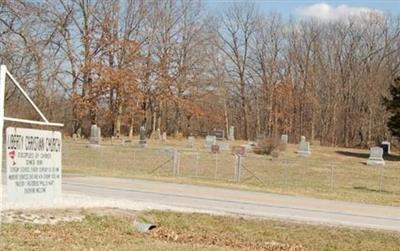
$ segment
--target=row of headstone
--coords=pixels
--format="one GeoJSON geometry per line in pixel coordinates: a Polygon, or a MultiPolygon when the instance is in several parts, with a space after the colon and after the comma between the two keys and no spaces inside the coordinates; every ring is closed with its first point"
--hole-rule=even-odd
{"type": "MultiPolygon", "coordinates": [[[[90,145],[100,145],[101,143],[101,128],[95,124],[91,126],[90,136],[89,141],[90,145]]],[[[139,145],[142,146],[146,146],[147,142],[146,134],[146,130],[144,126],[141,126],[139,130],[139,145]]],[[[168,141],[167,140],[167,135],[164,131],[161,135],[160,129],[158,129],[152,134],[151,138],[156,139],[160,139],[164,142],[168,141]]],[[[79,138],[80,138],[80,134],[76,133],[77,134],[73,134],[73,139],[75,140],[79,138]]],[[[131,140],[125,141],[127,140],[123,140],[122,143],[131,143],[131,140]]]]}

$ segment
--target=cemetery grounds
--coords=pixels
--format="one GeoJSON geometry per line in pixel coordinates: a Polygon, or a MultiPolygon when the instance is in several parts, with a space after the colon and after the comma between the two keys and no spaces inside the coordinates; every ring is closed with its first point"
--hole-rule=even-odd
{"type": "MultiPolygon", "coordinates": [[[[213,155],[204,145],[204,139],[196,139],[193,148],[188,148],[186,140],[170,140],[166,143],[156,140],[149,140],[146,148],[138,147],[138,139],[134,139],[129,143],[121,143],[125,140],[105,140],[99,147],[89,147],[87,141],[66,139],[63,144],[63,175],[75,174],[84,175],[150,179],[182,183],[189,183],[232,188],[329,199],[396,206],[400,206],[400,155],[395,153],[386,159],[386,166],[366,166],[370,151],[357,149],[325,147],[315,144],[311,146],[311,156],[304,158],[298,157],[296,151],[298,146],[290,143],[278,158],[250,153],[243,157],[240,177],[240,181],[236,180],[235,171],[235,157],[229,149],[213,155]],[[171,147],[178,149],[179,157],[174,171],[174,158],[162,153],[162,148],[171,147]]],[[[243,141],[226,141],[232,146],[248,143],[243,141]]]]}
{"type": "MultiPolygon", "coordinates": [[[[63,175],[87,175],[150,179],[174,182],[189,183],[322,198],[400,206],[400,155],[393,155],[387,160],[384,168],[365,165],[369,155],[368,150],[362,150],[311,146],[312,155],[307,158],[299,158],[296,153],[297,145],[290,145],[276,158],[249,153],[242,159],[242,171],[239,182],[235,178],[235,156],[228,150],[213,155],[204,146],[204,140],[197,139],[193,148],[188,148],[185,141],[169,140],[167,144],[156,141],[149,140],[146,148],[138,147],[135,140],[130,143],[103,141],[101,146],[89,147],[87,141],[66,139],[63,143],[63,175]],[[177,171],[173,167],[174,159],[161,151],[166,147],[173,147],[178,150],[177,171]]],[[[69,209],[42,211],[11,211],[12,222],[3,219],[0,247],[4,250],[55,250],[99,250],[295,250],[396,250],[400,245],[400,235],[395,232],[357,229],[272,220],[212,215],[197,213],[180,213],[168,211],[134,211],[110,208],[87,209],[69,209]],[[158,225],[155,230],[145,234],[136,231],[131,223],[137,220],[144,222],[153,222],[158,225]],[[40,219],[41,217],[49,219],[42,224],[32,224],[32,219],[40,219]]],[[[242,141],[229,142],[231,146],[247,143],[242,141]]]]}

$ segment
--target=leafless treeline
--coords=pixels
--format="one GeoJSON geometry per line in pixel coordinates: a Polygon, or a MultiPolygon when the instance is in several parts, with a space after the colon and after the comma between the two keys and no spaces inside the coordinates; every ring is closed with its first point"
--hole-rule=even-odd
{"type": "MultiPolygon", "coordinates": [[[[398,17],[374,15],[333,22],[323,22],[315,20],[287,20],[278,14],[258,13],[256,4],[236,4],[221,14],[210,14],[199,1],[148,1],[144,0],[104,1],[77,0],[37,1],[0,0],[0,59],[30,92],[39,105],[52,119],[66,123],[68,133],[76,132],[81,128],[86,134],[91,123],[100,124],[105,135],[131,134],[137,132],[139,125],[145,125],[150,133],[158,128],[169,133],[197,134],[215,128],[227,128],[231,125],[236,126],[236,138],[254,139],[263,134],[270,136],[288,133],[294,142],[302,135],[328,145],[365,146],[370,142],[389,137],[386,126],[387,114],[381,101],[394,77],[400,74],[400,21],[398,17]]],[[[7,88],[8,111],[29,117],[34,116],[22,103],[12,88],[7,88]]]]}

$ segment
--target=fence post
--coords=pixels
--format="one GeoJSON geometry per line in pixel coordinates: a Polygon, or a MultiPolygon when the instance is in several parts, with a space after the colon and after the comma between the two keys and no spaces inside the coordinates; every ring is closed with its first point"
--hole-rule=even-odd
{"type": "Polygon", "coordinates": [[[218,173],[218,155],[219,154],[215,153],[215,172],[214,179],[217,179],[218,173]]]}
{"type": "Polygon", "coordinates": [[[195,174],[197,178],[199,175],[199,158],[200,160],[199,152],[197,152],[196,155],[196,166],[195,164],[196,168],[196,174],[195,174]]]}
{"type": "Polygon", "coordinates": [[[379,188],[379,192],[382,193],[383,183],[383,165],[381,165],[380,170],[380,175],[379,188]]]}
{"type": "Polygon", "coordinates": [[[330,183],[331,187],[331,191],[334,191],[334,166],[331,162],[330,164],[331,174],[331,183],[330,181],[331,185],[330,183]]]}
{"type": "Polygon", "coordinates": [[[288,160],[284,160],[286,161],[283,161],[283,175],[284,189],[288,190],[288,179],[287,181],[288,177],[287,178],[288,174],[287,172],[288,166],[288,160]]]}
{"type": "Polygon", "coordinates": [[[242,156],[237,154],[235,156],[235,181],[239,183],[240,181],[241,172],[241,168],[242,156]]]}
{"type": "Polygon", "coordinates": [[[179,154],[177,149],[174,149],[173,160],[173,176],[177,176],[178,174],[179,157],[179,154]]]}

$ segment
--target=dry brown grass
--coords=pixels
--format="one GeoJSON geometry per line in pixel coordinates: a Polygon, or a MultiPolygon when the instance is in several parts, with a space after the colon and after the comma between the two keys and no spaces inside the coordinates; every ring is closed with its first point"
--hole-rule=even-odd
{"type": "Polygon", "coordinates": [[[319,226],[268,220],[249,219],[234,217],[215,216],[203,214],[190,214],[154,211],[144,212],[125,211],[106,209],[97,209],[78,212],[86,217],[82,222],[70,222],[53,225],[39,225],[15,223],[2,225],[0,250],[274,250],[292,250],[397,250],[400,245],[400,233],[363,230],[324,226],[319,226]],[[135,231],[132,225],[133,220],[137,220],[154,223],[158,225],[154,232],[147,234],[141,234],[135,231]]]}

